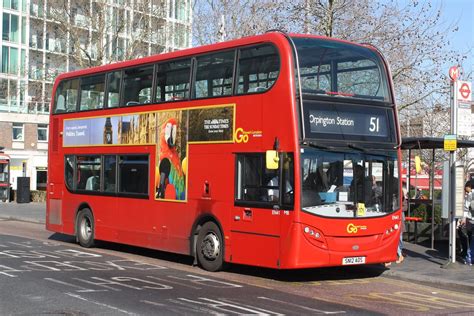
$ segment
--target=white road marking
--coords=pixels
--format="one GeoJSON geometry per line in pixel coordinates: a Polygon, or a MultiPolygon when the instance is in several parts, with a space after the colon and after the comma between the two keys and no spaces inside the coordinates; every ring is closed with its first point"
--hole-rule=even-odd
{"type": "Polygon", "coordinates": [[[150,304],[148,305],[158,306],[163,307],[161,306],[166,306],[165,304],[154,302],[146,300],[140,300],[141,303],[150,304]]]}
{"type": "Polygon", "coordinates": [[[149,278],[160,281],[167,282],[169,283],[178,285],[191,288],[194,289],[201,289],[201,287],[192,286],[190,285],[179,282],[171,281],[167,279],[160,278],[153,276],[147,276],[147,278],[149,278]]]}
{"type": "Polygon", "coordinates": [[[92,300],[87,299],[79,295],[71,293],[64,293],[67,295],[84,301],[95,304],[99,306],[105,307],[113,310],[116,311],[127,314],[128,315],[137,315],[137,314],[129,312],[113,306],[106,304],[102,303],[92,300]]]}
{"type": "Polygon", "coordinates": [[[213,299],[206,298],[200,297],[199,300],[193,300],[185,298],[178,298],[178,300],[184,301],[193,304],[205,306],[209,309],[219,311],[218,314],[224,313],[228,314],[245,315],[253,314],[258,315],[276,315],[280,316],[284,314],[282,314],[251,306],[240,305],[226,302],[222,300],[221,301],[213,299]]]}
{"type": "Polygon", "coordinates": [[[320,313],[325,314],[342,314],[347,312],[345,311],[328,311],[320,310],[309,307],[304,306],[299,304],[295,304],[288,302],[277,300],[265,297],[258,297],[259,299],[271,301],[280,303],[303,309],[308,311],[320,313]]]}
{"type": "Polygon", "coordinates": [[[232,283],[231,283],[213,279],[207,278],[200,276],[189,274],[185,276],[188,277],[188,278],[169,275],[168,278],[176,279],[180,280],[189,281],[193,283],[210,287],[219,288],[240,288],[244,286],[232,283]]]}
{"type": "Polygon", "coordinates": [[[101,290],[97,290],[85,288],[80,286],[62,281],[52,278],[44,278],[44,280],[52,282],[63,285],[69,286],[75,288],[77,288],[76,292],[82,292],[80,293],[91,292],[105,292],[109,291],[105,289],[101,290]]]}

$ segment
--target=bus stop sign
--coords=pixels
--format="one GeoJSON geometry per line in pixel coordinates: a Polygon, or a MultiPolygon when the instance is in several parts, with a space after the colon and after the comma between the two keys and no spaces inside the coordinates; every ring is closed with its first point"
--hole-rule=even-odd
{"type": "Polygon", "coordinates": [[[459,68],[456,66],[452,66],[451,68],[450,66],[449,72],[449,76],[451,80],[452,81],[456,81],[459,75],[459,68]]]}
{"type": "Polygon", "coordinates": [[[465,101],[470,102],[472,93],[471,95],[472,90],[471,87],[472,87],[470,82],[460,81],[459,80],[457,98],[460,102],[465,101]]]}

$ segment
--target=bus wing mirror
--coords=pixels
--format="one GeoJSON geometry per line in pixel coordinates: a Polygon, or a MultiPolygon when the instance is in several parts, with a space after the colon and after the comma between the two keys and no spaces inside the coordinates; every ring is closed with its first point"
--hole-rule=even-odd
{"type": "Polygon", "coordinates": [[[279,165],[279,159],[278,152],[275,150],[267,150],[266,153],[266,168],[272,170],[278,169],[279,165]]]}

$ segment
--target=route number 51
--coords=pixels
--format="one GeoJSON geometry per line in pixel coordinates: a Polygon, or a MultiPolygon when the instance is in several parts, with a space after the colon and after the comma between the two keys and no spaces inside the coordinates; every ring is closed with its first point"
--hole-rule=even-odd
{"type": "Polygon", "coordinates": [[[369,130],[370,132],[374,132],[378,133],[379,131],[379,118],[377,117],[370,117],[370,123],[369,130]]]}

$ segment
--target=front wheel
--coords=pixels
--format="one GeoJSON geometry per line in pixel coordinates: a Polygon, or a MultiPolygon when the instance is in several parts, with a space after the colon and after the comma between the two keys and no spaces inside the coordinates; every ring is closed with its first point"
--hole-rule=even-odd
{"type": "Polygon", "coordinates": [[[76,227],[76,233],[77,239],[80,245],[84,247],[89,248],[94,246],[94,221],[92,213],[89,208],[84,208],[79,212],[77,216],[76,227]]]}
{"type": "Polygon", "coordinates": [[[198,261],[201,267],[206,270],[212,272],[219,271],[223,266],[223,259],[224,245],[221,231],[218,227],[214,222],[206,222],[199,231],[196,249],[198,261]]]}

